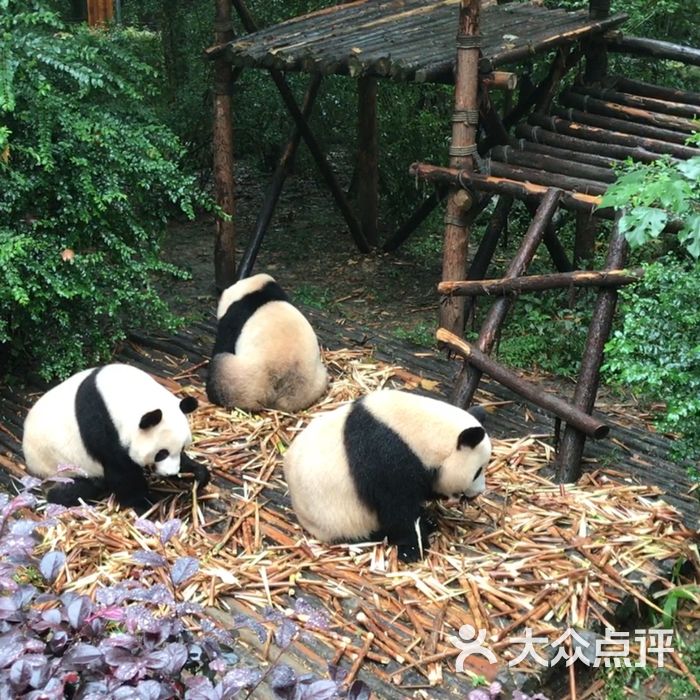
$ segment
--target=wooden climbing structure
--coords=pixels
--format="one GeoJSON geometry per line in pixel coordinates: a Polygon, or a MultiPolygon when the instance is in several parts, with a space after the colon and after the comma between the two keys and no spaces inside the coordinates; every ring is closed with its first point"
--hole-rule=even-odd
{"type": "MultiPolygon", "coordinates": [[[[601,438],[608,434],[608,425],[593,414],[604,345],[610,333],[619,286],[638,280],[639,271],[626,271],[627,244],[614,225],[604,270],[584,270],[596,239],[598,220],[615,217],[613,211],[597,208],[602,194],[614,178],[613,166],[627,158],[649,163],[663,155],[687,159],[700,151],[685,144],[700,114],[700,95],[608,75],[608,51],[668,58],[700,66],[700,50],[620,34],[626,15],[610,13],[610,0],[590,0],[588,12],[541,8],[539,1],[496,5],[475,0],[359,0],[340,4],[260,30],[244,0],[231,0],[249,35],[218,43],[207,52],[221,67],[268,69],[295,123],[274,175],[248,247],[236,272],[238,278],[249,275],[299,143],[305,140],[361,252],[378,246],[377,80],[455,84],[449,165],[413,164],[411,174],[435,186],[435,190],[383,245],[385,251],[398,247],[441,200],[446,199],[439,340],[466,360],[452,397],[460,406],[469,404],[484,372],[544,409],[566,424],[558,441],[558,477],[566,482],[579,477],[585,437],[601,438]],[[599,290],[574,396],[569,400],[545,393],[490,357],[505,318],[518,295],[532,290],[592,285],[599,290]],[[307,123],[324,75],[343,74],[358,81],[358,206],[354,210],[307,123]],[[483,281],[515,200],[524,201],[533,219],[502,280],[483,281]],[[522,80],[513,106],[498,112],[492,90],[515,91],[520,62],[552,56],[545,77],[536,85],[522,80]],[[497,295],[473,346],[462,339],[466,316],[477,296],[497,295]],[[555,213],[567,209],[576,217],[576,242],[570,255],[558,239],[555,213]],[[476,254],[469,260],[470,230],[478,214],[495,198],[494,210],[476,254]],[[557,273],[536,278],[525,275],[541,244],[546,247],[557,273]],[[306,72],[312,76],[302,106],[298,105],[286,82],[285,72],[306,72]],[[578,79],[563,89],[563,79],[575,71],[578,79]]],[[[218,249],[232,250],[230,243],[220,242],[218,249]]]]}
{"type": "MultiPolygon", "coordinates": [[[[598,208],[603,193],[615,178],[612,168],[626,158],[648,163],[665,155],[683,160],[698,155],[700,150],[685,144],[700,119],[700,95],[607,75],[607,42],[616,50],[633,50],[700,64],[700,51],[637,38],[628,43],[618,36],[595,36],[561,45],[545,79],[524,96],[510,114],[502,115],[483,109],[490,101],[478,92],[484,89],[474,55],[479,52],[479,0],[462,0],[457,41],[456,82],[450,167],[414,164],[412,174],[450,189],[445,224],[443,279],[438,291],[445,296],[438,339],[464,358],[464,367],[453,393],[455,404],[469,405],[484,372],[551,413],[566,424],[557,446],[558,477],[565,482],[579,478],[585,438],[607,436],[608,426],[593,414],[605,344],[611,331],[619,286],[636,281],[638,275],[625,270],[628,246],[616,223],[612,228],[604,271],[572,271],[591,253],[596,229],[594,218],[613,218],[613,211],[598,208]],[[568,401],[547,394],[491,358],[504,319],[520,292],[585,285],[599,288],[573,399],[568,401]],[[515,199],[525,201],[534,217],[503,278],[481,283],[515,199]],[[467,344],[461,337],[464,327],[465,297],[498,295],[483,323],[476,345],[467,344]],[[494,196],[500,198],[480,247],[467,271],[470,212],[494,196]],[[553,218],[560,207],[577,214],[577,231],[573,262],[569,261],[557,237],[553,218]],[[524,276],[541,243],[545,244],[559,273],[535,278],[524,276]],[[585,55],[583,80],[557,94],[563,77],[585,55]],[[484,138],[478,143],[475,128],[467,128],[476,109],[484,138]]],[[[608,17],[610,1],[590,1],[589,19],[603,21],[608,17]]]]}

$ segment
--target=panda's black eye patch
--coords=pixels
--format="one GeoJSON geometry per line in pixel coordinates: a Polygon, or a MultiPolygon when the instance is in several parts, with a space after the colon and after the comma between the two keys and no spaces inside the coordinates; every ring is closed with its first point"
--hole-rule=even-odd
{"type": "Polygon", "coordinates": [[[483,471],[483,466],[478,469],[473,478],[474,480],[478,479],[481,475],[483,471]]]}
{"type": "Polygon", "coordinates": [[[165,459],[169,456],[169,452],[165,449],[161,449],[156,453],[155,458],[156,463],[165,459]]]}

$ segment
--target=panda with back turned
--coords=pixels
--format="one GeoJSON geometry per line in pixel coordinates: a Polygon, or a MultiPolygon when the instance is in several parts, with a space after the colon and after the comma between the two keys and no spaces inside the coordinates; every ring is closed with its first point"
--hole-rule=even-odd
{"type": "Polygon", "coordinates": [[[187,415],[198,406],[194,396],[179,400],[144,371],[125,364],[111,364],[77,373],[41,396],[29,412],[24,422],[23,449],[28,472],[43,479],[59,475],[73,477],[73,483],[59,483],[49,490],[47,500],[68,506],[77,505],[79,500],[94,501],[113,493],[120,504],[142,512],[151,506],[144,468],[153,465],[157,474],[165,477],[191,472],[201,487],[210,481],[207,468],[187,457],[183,450],[192,442],[187,415]],[[58,471],[61,466],[76,467],[74,471],[58,471]]]}
{"type": "Polygon", "coordinates": [[[434,526],[422,507],[426,501],[440,497],[477,495],[485,489],[485,469],[491,454],[491,442],[479,419],[486,414],[480,407],[466,411],[439,400],[396,390],[381,390],[315,418],[292,442],[284,457],[284,471],[293,507],[302,526],[318,539],[329,543],[352,542],[387,539],[389,543],[398,545],[399,555],[406,562],[420,558],[420,547],[416,525],[417,520],[423,547],[434,526]]]}
{"type": "Polygon", "coordinates": [[[328,382],[327,371],[322,362],[317,337],[309,322],[299,310],[293,306],[279,284],[269,274],[258,274],[237,282],[222,292],[217,311],[217,334],[208,372],[206,388],[210,402],[229,408],[234,407],[253,411],[267,408],[291,412],[305,409],[315,402],[325,392],[328,382]]]}

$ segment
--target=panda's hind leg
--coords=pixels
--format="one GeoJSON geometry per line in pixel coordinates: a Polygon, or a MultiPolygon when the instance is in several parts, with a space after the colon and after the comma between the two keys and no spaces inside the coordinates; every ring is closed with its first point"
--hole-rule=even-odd
{"type": "Polygon", "coordinates": [[[53,503],[69,506],[79,505],[80,501],[91,502],[100,500],[106,497],[110,492],[104,479],[99,478],[73,477],[72,482],[60,483],[55,485],[47,492],[47,501],[53,503]]]}

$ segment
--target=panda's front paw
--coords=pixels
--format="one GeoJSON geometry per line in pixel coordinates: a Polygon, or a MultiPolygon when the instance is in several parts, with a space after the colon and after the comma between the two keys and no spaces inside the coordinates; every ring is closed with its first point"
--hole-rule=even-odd
{"type": "Polygon", "coordinates": [[[197,468],[193,472],[194,478],[197,483],[199,489],[204,488],[210,481],[211,476],[208,469],[202,465],[197,464],[197,468]]]}
{"type": "Polygon", "coordinates": [[[195,461],[183,453],[181,459],[180,474],[192,474],[198,486],[198,489],[202,489],[209,483],[211,476],[209,470],[203,465],[195,461]]]}
{"type": "Polygon", "coordinates": [[[421,560],[421,555],[420,550],[417,544],[399,544],[397,546],[398,556],[401,561],[405,563],[413,563],[421,560]]]}
{"type": "Polygon", "coordinates": [[[153,507],[154,503],[146,496],[143,496],[131,499],[120,500],[120,506],[123,508],[132,508],[137,515],[141,516],[153,507]]]}

